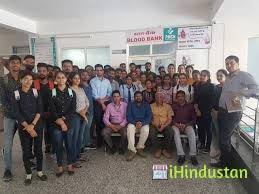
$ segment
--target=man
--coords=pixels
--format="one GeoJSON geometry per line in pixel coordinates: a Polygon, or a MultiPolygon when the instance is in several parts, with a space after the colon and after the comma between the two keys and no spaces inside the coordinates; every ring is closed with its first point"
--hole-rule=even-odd
{"type": "Polygon", "coordinates": [[[26,71],[33,72],[33,70],[35,66],[35,57],[32,55],[26,55],[24,58],[23,65],[24,63],[25,69],[26,71]]]}
{"type": "MultiPolygon", "coordinates": [[[[89,102],[88,113],[87,117],[88,121],[86,125],[83,137],[82,144],[82,148],[86,147],[86,149],[96,149],[96,147],[93,143],[92,138],[93,136],[91,132],[91,128],[92,124],[94,111],[93,102],[93,95],[91,86],[88,83],[91,78],[87,71],[88,70],[82,70],[80,74],[82,88],[83,88],[87,97],[89,102]]],[[[84,149],[80,150],[83,152],[84,149]]]]}
{"type": "MultiPolygon", "coordinates": [[[[43,63],[38,63],[37,67],[38,73],[38,77],[39,79],[34,80],[34,88],[38,90],[40,93],[42,100],[44,115],[42,118],[44,125],[44,131],[45,149],[45,153],[50,153],[52,147],[52,149],[54,148],[52,145],[54,144],[52,137],[50,126],[49,115],[50,115],[49,111],[48,98],[50,91],[54,88],[54,84],[53,82],[48,80],[48,73],[47,64],[43,63]]],[[[51,153],[56,153],[52,150],[54,152],[51,153]]]]}
{"type": "Polygon", "coordinates": [[[186,68],[187,81],[188,85],[193,85],[194,81],[193,76],[192,78],[192,74],[194,70],[194,69],[192,65],[188,65],[186,68]]]}
{"type": "Polygon", "coordinates": [[[105,78],[104,77],[104,70],[102,65],[101,64],[97,64],[96,66],[95,64],[95,69],[97,76],[90,81],[90,84],[92,88],[94,103],[94,115],[96,127],[97,139],[97,147],[101,147],[103,142],[102,136],[101,134],[101,130],[105,127],[103,121],[103,115],[106,108],[106,106],[109,102],[111,96],[112,90],[112,88],[109,80],[105,78]]]}
{"type": "Polygon", "coordinates": [[[121,78],[119,84],[120,86],[124,84],[126,84],[126,78],[128,74],[127,73],[125,70],[122,70],[121,74],[121,78]]]}
{"type": "Polygon", "coordinates": [[[174,125],[172,126],[174,133],[174,140],[176,145],[178,158],[177,162],[179,165],[183,165],[185,161],[185,155],[182,144],[180,134],[183,133],[187,135],[190,149],[190,154],[189,152],[191,162],[194,166],[198,165],[198,162],[196,156],[196,140],[195,133],[193,127],[196,121],[196,115],[195,110],[192,104],[187,103],[185,99],[185,92],[181,90],[177,92],[176,97],[176,104],[173,104],[173,109],[174,115],[172,123],[174,125]]]}
{"type": "Polygon", "coordinates": [[[66,76],[68,76],[72,71],[73,73],[73,62],[71,60],[65,59],[67,60],[63,60],[62,63],[62,71],[65,72],[66,76]]]}
{"type": "Polygon", "coordinates": [[[168,73],[172,81],[173,81],[173,76],[175,73],[175,65],[173,64],[169,64],[167,68],[168,73]]]}
{"type": "Polygon", "coordinates": [[[151,105],[152,115],[153,113],[151,124],[152,122],[152,125],[150,129],[150,136],[152,143],[153,147],[155,147],[155,155],[154,153],[155,158],[160,158],[162,153],[168,159],[172,158],[172,157],[169,151],[170,142],[171,142],[173,136],[173,132],[171,127],[170,126],[172,120],[173,112],[171,106],[165,103],[164,102],[164,97],[162,93],[161,92],[157,92],[155,98],[156,98],[156,102],[152,104],[151,105]],[[165,138],[164,145],[159,145],[159,141],[157,137],[158,134],[163,134],[165,138]]]}
{"type": "Polygon", "coordinates": [[[117,90],[119,90],[119,83],[115,80],[116,78],[116,74],[114,69],[112,68],[110,68],[108,72],[108,77],[111,84],[112,90],[112,91],[117,90]]]}
{"type": "Polygon", "coordinates": [[[136,64],[134,63],[130,63],[129,66],[129,70],[130,70],[129,74],[130,74],[136,70],[136,64]]]}
{"type": "Polygon", "coordinates": [[[224,84],[219,102],[219,107],[218,118],[220,141],[220,147],[221,153],[220,162],[215,164],[215,166],[220,167],[230,167],[231,163],[231,137],[234,131],[238,125],[241,119],[242,115],[242,109],[244,106],[244,97],[248,98],[255,95],[258,91],[258,87],[256,82],[254,78],[250,74],[246,72],[240,71],[239,66],[239,58],[236,56],[228,56],[225,60],[226,68],[229,73],[229,75],[226,79],[224,84]],[[234,107],[231,111],[230,107],[234,107]]]}
{"type": "Polygon", "coordinates": [[[13,139],[16,129],[15,125],[16,123],[15,117],[12,112],[13,108],[11,101],[14,91],[18,89],[21,85],[20,80],[20,75],[21,59],[19,56],[13,55],[9,58],[9,74],[6,75],[0,79],[0,93],[1,107],[4,118],[4,154],[3,152],[4,158],[4,165],[5,169],[3,179],[5,181],[11,181],[12,179],[12,172],[11,174],[12,166],[12,151],[13,139]]]}
{"type": "Polygon", "coordinates": [[[122,71],[125,70],[126,72],[126,64],[125,63],[121,63],[119,66],[122,71]]]}
{"type": "Polygon", "coordinates": [[[73,72],[77,72],[78,73],[79,71],[79,67],[77,65],[73,65],[72,70],[73,68],[73,72]]]}
{"type": "Polygon", "coordinates": [[[164,66],[160,66],[158,69],[158,71],[161,77],[161,73],[162,71],[165,72],[165,67],[164,66]]]}
{"type": "Polygon", "coordinates": [[[154,79],[156,76],[157,75],[153,72],[151,72],[151,63],[150,62],[146,62],[145,65],[145,69],[147,70],[143,73],[145,73],[148,79],[149,75],[152,75],[154,79]]]}
{"type": "Polygon", "coordinates": [[[128,124],[127,128],[128,148],[128,153],[126,159],[128,161],[132,161],[136,154],[136,153],[142,157],[146,157],[146,154],[144,153],[145,143],[148,137],[149,133],[149,123],[150,125],[152,115],[150,106],[147,102],[143,102],[142,92],[138,91],[134,93],[134,101],[128,104],[127,111],[127,120],[129,124],[128,124]],[[139,142],[138,143],[136,147],[135,146],[135,134],[140,132],[139,142]]]}
{"type": "Polygon", "coordinates": [[[88,73],[90,77],[90,78],[94,78],[95,77],[95,73],[94,69],[91,65],[87,65],[85,68],[85,69],[88,73]]]}
{"type": "Polygon", "coordinates": [[[116,73],[115,71],[116,76],[116,80],[119,84],[120,83],[122,71],[120,68],[116,68],[116,73]]]}
{"type": "Polygon", "coordinates": [[[186,65],[182,64],[178,66],[178,73],[181,74],[185,74],[186,72],[185,66],[186,65]]]}
{"type": "Polygon", "coordinates": [[[128,75],[126,78],[126,84],[120,86],[120,93],[122,97],[122,100],[127,103],[128,103],[132,101],[134,101],[134,94],[137,90],[137,89],[136,85],[133,84],[133,80],[132,80],[131,76],[128,75]]]}
{"type": "Polygon", "coordinates": [[[127,103],[121,101],[121,98],[119,90],[115,90],[112,94],[113,102],[112,102],[108,105],[104,114],[103,120],[106,126],[103,130],[102,134],[109,148],[111,154],[113,154],[116,152],[116,148],[113,143],[111,138],[111,134],[114,132],[122,134],[121,135],[121,137],[119,147],[119,154],[124,154],[125,152],[125,147],[127,139],[126,126],[127,123],[126,116],[127,103]]]}

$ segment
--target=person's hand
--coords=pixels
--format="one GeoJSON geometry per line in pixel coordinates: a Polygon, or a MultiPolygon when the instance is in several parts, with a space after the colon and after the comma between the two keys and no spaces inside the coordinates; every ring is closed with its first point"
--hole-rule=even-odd
{"type": "Polygon", "coordinates": [[[181,124],[180,127],[180,131],[183,132],[184,132],[184,131],[186,127],[186,125],[185,124],[181,124]]]}
{"type": "Polygon", "coordinates": [[[27,131],[30,135],[32,138],[37,137],[37,134],[35,130],[34,129],[30,129],[28,130],[27,128],[27,131]]]}
{"type": "Polygon", "coordinates": [[[197,117],[201,117],[201,115],[202,115],[200,110],[198,108],[196,109],[195,110],[197,117]]]}
{"type": "Polygon", "coordinates": [[[25,121],[20,124],[24,127],[23,130],[27,130],[26,129],[28,125],[29,124],[25,121]]]}
{"type": "Polygon", "coordinates": [[[64,122],[65,121],[61,118],[58,119],[54,122],[60,126],[64,123],[64,122]]]}
{"type": "Polygon", "coordinates": [[[106,109],[106,105],[104,104],[102,104],[102,108],[104,112],[106,109]]]}
{"type": "Polygon", "coordinates": [[[86,123],[88,123],[88,119],[86,115],[84,115],[83,118],[86,123]]]}
{"type": "Polygon", "coordinates": [[[179,130],[180,128],[181,127],[179,123],[175,123],[175,125],[179,130]]]}
{"type": "Polygon", "coordinates": [[[28,131],[30,131],[34,130],[34,125],[30,124],[29,125],[28,124],[26,128],[24,128],[28,131]]]}
{"type": "Polygon", "coordinates": [[[211,116],[216,119],[217,119],[218,113],[218,111],[217,111],[213,108],[211,112],[211,116]]]}
{"type": "Polygon", "coordinates": [[[137,129],[141,129],[142,125],[142,123],[141,122],[137,122],[136,125],[136,126],[137,129]]]}
{"type": "Polygon", "coordinates": [[[121,130],[122,128],[122,126],[118,124],[119,125],[115,125],[115,130],[116,128],[117,132],[121,130]]]}
{"type": "Polygon", "coordinates": [[[68,128],[66,124],[64,122],[61,126],[62,131],[64,132],[68,131],[68,128]]]}

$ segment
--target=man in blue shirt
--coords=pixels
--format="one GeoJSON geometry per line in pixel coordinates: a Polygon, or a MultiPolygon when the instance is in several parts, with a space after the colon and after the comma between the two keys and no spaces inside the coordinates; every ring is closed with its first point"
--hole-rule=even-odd
{"type": "Polygon", "coordinates": [[[112,88],[109,80],[105,78],[104,77],[104,70],[102,65],[101,64],[97,64],[96,66],[95,64],[95,69],[97,76],[90,81],[90,84],[92,88],[93,97],[94,101],[94,117],[96,126],[97,142],[97,147],[101,147],[103,142],[103,137],[102,139],[101,131],[105,126],[103,122],[103,115],[106,108],[106,105],[109,104],[110,99],[112,92],[112,88]]]}
{"type": "Polygon", "coordinates": [[[151,123],[151,119],[152,115],[150,106],[147,102],[143,102],[143,97],[141,92],[137,91],[134,95],[134,102],[129,103],[127,109],[127,118],[128,124],[127,129],[128,147],[128,151],[129,149],[126,159],[127,161],[131,161],[135,157],[136,153],[142,157],[146,157],[146,155],[143,150],[144,150],[146,140],[147,140],[149,133],[149,124],[151,123]],[[140,133],[139,141],[136,148],[135,147],[135,133],[140,133]]]}

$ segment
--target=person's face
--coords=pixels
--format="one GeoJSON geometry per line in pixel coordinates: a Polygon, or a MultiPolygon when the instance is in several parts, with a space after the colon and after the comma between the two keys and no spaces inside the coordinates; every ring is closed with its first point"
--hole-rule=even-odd
{"type": "Polygon", "coordinates": [[[132,72],[131,75],[133,81],[137,81],[137,76],[136,72],[132,72]]]}
{"type": "Polygon", "coordinates": [[[154,78],[152,74],[150,74],[149,76],[148,74],[148,79],[152,81],[154,81],[154,78]]]}
{"type": "Polygon", "coordinates": [[[40,79],[45,79],[48,75],[48,73],[47,68],[43,67],[39,67],[38,70],[38,75],[40,79]]]}
{"type": "Polygon", "coordinates": [[[116,75],[115,76],[115,71],[109,71],[109,75],[108,73],[110,79],[115,79],[116,75]]]}
{"type": "Polygon", "coordinates": [[[130,65],[130,69],[131,73],[133,71],[135,71],[136,67],[135,65],[130,65]]]}
{"type": "Polygon", "coordinates": [[[122,79],[125,79],[127,75],[127,72],[126,71],[122,71],[121,76],[122,79]]]}
{"type": "Polygon", "coordinates": [[[175,73],[175,69],[174,66],[170,65],[169,67],[168,65],[167,71],[168,69],[168,73],[172,75],[173,74],[175,73]]]}
{"type": "Polygon", "coordinates": [[[115,103],[119,103],[121,101],[121,97],[118,93],[114,93],[113,96],[113,102],[115,103]]]}
{"type": "Polygon", "coordinates": [[[81,78],[82,82],[87,82],[90,78],[89,74],[86,72],[82,72],[81,74],[81,78]]]}
{"type": "Polygon", "coordinates": [[[177,102],[181,104],[185,102],[185,95],[180,93],[181,94],[177,94],[176,98],[177,102]]]}
{"type": "Polygon", "coordinates": [[[130,77],[129,76],[126,80],[126,84],[129,85],[133,84],[132,83],[132,78],[130,77]]]}
{"type": "Polygon", "coordinates": [[[161,77],[163,77],[167,74],[166,73],[165,71],[161,71],[160,74],[161,77]]]}
{"type": "Polygon", "coordinates": [[[117,70],[116,73],[116,77],[119,78],[121,77],[122,71],[121,70],[117,70]]]}
{"type": "Polygon", "coordinates": [[[62,86],[66,85],[67,80],[66,76],[62,73],[58,73],[56,76],[55,82],[56,80],[57,84],[57,85],[62,86]]]}
{"type": "Polygon", "coordinates": [[[137,103],[141,103],[142,101],[142,94],[136,94],[134,98],[135,102],[137,103]]]}
{"type": "Polygon", "coordinates": [[[200,77],[200,81],[204,83],[208,81],[209,78],[206,73],[202,72],[200,77]]]}
{"type": "Polygon", "coordinates": [[[126,64],[121,64],[120,67],[122,70],[126,70],[126,64]]]}
{"type": "Polygon", "coordinates": [[[167,75],[164,79],[164,84],[169,85],[171,82],[171,80],[167,75]]]}
{"type": "Polygon", "coordinates": [[[79,86],[80,82],[80,76],[79,75],[75,75],[72,80],[72,85],[74,85],[79,86]]]}
{"type": "Polygon", "coordinates": [[[9,67],[11,71],[16,72],[20,71],[21,63],[19,60],[11,60],[9,63],[9,67]]]}
{"type": "Polygon", "coordinates": [[[159,69],[159,73],[163,72],[164,71],[165,73],[165,68],[163,67],[159,69]]]}
{"type": "Polygon", "coordinates": [[[182,85],[186,85],[187,83],[187,79],[184,75],[180,75],[182,76],[179,76],[179,83],[182,85]]]}
{"type": "Polygon", "coordinates": [[[53,72],[54,68],[53,70],[53,67],[47,67],[48,72],[53,72]]]}
{"type": "Polygon", "coordinates": [[[95,71],[96,71],[96,75],[99,77],[102,77],[104,75],[104,71],[103,68],[99,67],[97,67],[95,71]]]}
{"type": "Polygon", "coordinates": [[[191,69],[190,67],[186,69],[186,73],[188,77],[192,77],[192,71],[193,73],[192,67],[191,69]]]}
{"type": "Polygon", "coordinates": [[[28,75],[26,76],[22,79],[21,78],[21,83],[23,87],[30,88],[32,86],[33,80],[32,76],[28,75]]]}
{"type": "Polygon", "coordinates": [[[35,64],[35,60],[31,58],[26,58],[28,59],[24,60],[24,65],[27,70],[32,71],[34,68],[35,64]]]}
{"type": "Polygon", "coordinates": [[[225,60],[226,68],[229,73],[232,73],[239,69],[239,64],[233,59],[227,59],[229,60],[225,60]]]}
{"type": "Polygon", "coordinates": [[[142,74],[140,78],[140,81],[143,83],[145,83],[146,79],[146,75],[144,74],[142,74]]]}
{"type": "Polygon", "coordinates": [[[68,63],[64,63],[62,66],[62,71],[64,71],[66,73],[71,73],[73,70],[73,68],[72,64],[67,62],[68,63]]]}
{"type": "Polygon", "coordinates": [[[78,72],[78,68],[77,67],[73,67],[73,72],[78,72]]]}
{"type": "Polygon", "coordinates": [[[185,73],[185,67],[183,65],[179,65],[181,66],[178,66],[178,72],[181,73],[185,73]]]}
{"type": "Polygon", "coordinates": [[[162,81],[160,77],[157,77],[155,81],[156,85],[159,85],[157,86],[161,85],[162,81]]]}
{"type": "Polygon", "coordinates": [[[158,94],[160,93],[156,94],[156,101],[158,104],[162,104],[164,99],[162,94],[158,94]]]}
{"type": "Polygon", "coordinates": [[[146,83],[146,88],[148,89],[152,89],[152,82],[148,81],[146,83]]]}
{"type": "Polygon", "coordinates": [[[140,77],[141,71],[138,67],[135,71],[138,77],[139,75],[140,77]]]}
{"type": "Polygon", "coordinates": [[[146,71],[150,71],[151,67],[151,64],[146,64],[145,67],[146,71]]]}
{"type": "Polygon", "coordinates": [[[88,66],[86,69],[86,71],[90,74],[88,75],[93,75],[94,68],[93,70],[93,68],[88,66]]]}
{"type": "Polygon", "coordinates": [[[200,74],[199,73],[195,73],[194,72],[193,77],[194,82],[199,82],[200,80],[200,74]]]}
{"type": "Polygon", "coordinates": [[[226,78],[225,74],[223,74],[220,70],[217,74],[217,79],[220,84],[223,84],[225,82],[226,78]]]}

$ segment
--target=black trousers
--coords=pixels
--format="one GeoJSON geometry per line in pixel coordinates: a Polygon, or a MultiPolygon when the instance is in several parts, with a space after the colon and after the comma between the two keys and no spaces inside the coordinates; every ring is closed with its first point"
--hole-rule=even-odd
{"type": "Polygon", "coordinates": [[[155,150],[160,149],[165,149],[169,150],[170,148],[170,144],[172,141],[173,135],[173,131],[172,127],[167,127],[161,132],[158,131],[155,127],[151,125],[149,133],[149,137],[151,141],[152,145],[153,146],[155,150]],[[163,142],[160,142],[157,136],[159,134],[163,134],[164,136],[163,142]]]}
{"type": "Polygon", "coordinates": [[[202,116],[197,118],[198,132],[199,140],[201,144],[202,145],[209,149],[210,147],[211,142],[212,138],[212,119],[210,113],[202,113],[202,116]]]}
{"type": "Polygon", "coordinates": [[[229,113],[225,110],[224,109],[220,109],[218,115],[219,133],[219,137],[220,145],[221,155],[220,159],[223,166],[230,166],[231,164],[231,137],[234,131],[238,125],[241,120],[242,116],[242,112],[237,112],[229,113]]]}
{"type": "Polygon", "coordinates": [[[37,171],[42,171],[42,163],[43,158],[42,147],[43,131],[42,128],[38,127],[36,130],[36,132],[38,136],[34,138],[32,138],[28,132],[20,128],[19,131],[19,135],[22,149],[23,155],[23,160],[26,173],[26,174],[30,174],[32,173],[31,166],[31,162],[30,162],[32,146],[31,143],[33,139],[34,145],[34,155],[36,156],[37,166],[37,171]]]}

